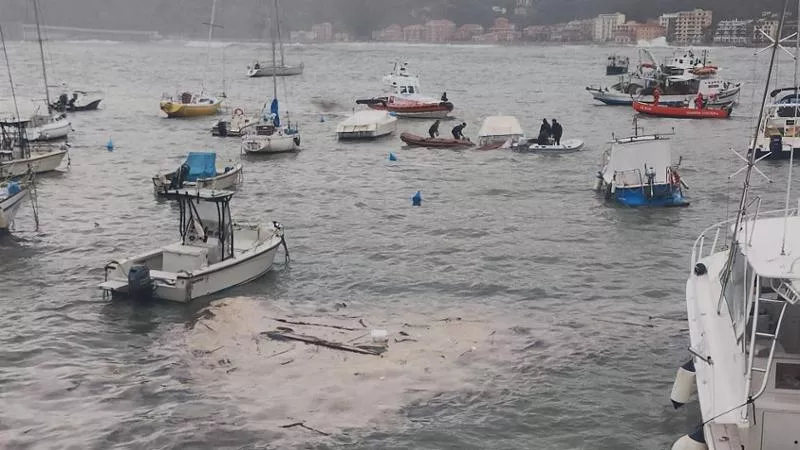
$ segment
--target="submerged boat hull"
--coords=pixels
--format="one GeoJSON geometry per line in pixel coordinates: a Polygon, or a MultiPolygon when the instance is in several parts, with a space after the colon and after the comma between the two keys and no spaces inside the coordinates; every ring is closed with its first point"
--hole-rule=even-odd
{"type": "Polygon", "coordinates": [[[636,101],[633,104],[633,109],[642,114],[658,117],[688,119],[728,119],[730,116],[734,107],[730,106],[719,108],[707,108],[699,109],[684,107],[678,107],[658,104],[660,105],[643,103],[636,101]]]}
{"type": "Polygon", "coordinates": [[[407,100],[399,98],[393,101],[391,98],[381,97],[379,98],[361,100],[357,100],[356,104],[363,104],[374,110],[385,111],[395,114],[399,118],[410,118],[437,119],[446,118],[453,111],[454,106],[451,102],[439,101],[425,101],[407,100]]]}
{"type": "Polygon", "coordinates": [[[160,103],[160,109],[170,118],[183,118],[209,116],[217,114],[221,105],[220,101],[206,104],[204,103],[183,103],[166,100],[162,100],[160,103]]]}
{"type": "Polygon", "coordinates": [[[249,154],[269,154],[286,153],[299,151],[300,147],[300,134],[293,135],[278,135],[264,136],[258,135],[250,137],[245,136],[242,140],[242,150],[249,154]]]}
{"type": "Polygon", "coordinates": [[[417,135],[412,133],[405,132],[401,134],[400,139],[409,146],[416,147],[439,148],[449,148],[453,149],[473,147],[476,144],[471,141],[441,138],[430,138],[417,135]]]}
{"type": "Polygon", "coordinates": [[[680,190],[668,184],[657,184],[652,186],[652,191],[650,186],[622,187],[614,187],[604,183],[601,189],[605,192],[606,200],[612,200],[621,205],[631,207],[680,207],[689,206],[690,202],[684,198],[680,190]]]}
{"type": "Polygon", "coordinates": [[[304,68],[304,64],[302,63],[295,66],[279,66],[275,67],[271,66],[262,66],[257,69],[253,68],[249,68],[247,72],[247,76],[252,78],[257,77],[286,76],[291,76],[302,75],[304,68]]]}

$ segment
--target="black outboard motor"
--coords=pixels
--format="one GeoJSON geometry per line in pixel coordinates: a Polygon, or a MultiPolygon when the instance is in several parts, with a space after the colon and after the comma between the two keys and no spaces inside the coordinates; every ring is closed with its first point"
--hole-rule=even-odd
{"type": "Polygon", "coordinates": [[[148,267],[143,265],[133,265],[128,274],[128,291],[131,298],[139,300],[152,300],[154,287],[152,278],[150,276],[150,272],[148,267]]]}
{"type": "Polygon", "coordinates": [[[218,132],[219,136],[223,137],[227,137],[228,133],[227,124],[224,120],[220,120],[218,123],[217,128],[218,126],[218,132]]]}
{"type": "Polygon", "coordinates": [[[771,153],[779,154],[782,150],[782,136],[780,135],[774,135],[770,137],[770,143],[769,148],[771,153]]]}

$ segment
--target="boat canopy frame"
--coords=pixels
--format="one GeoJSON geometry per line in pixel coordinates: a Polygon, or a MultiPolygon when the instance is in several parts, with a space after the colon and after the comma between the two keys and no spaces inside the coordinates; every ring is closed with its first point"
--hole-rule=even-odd
{"type": "MultiPolygon", "coordinates": [[[[224,261],[234,256],[234,231],[233,222],[231,218],[230,203],[233,193],[226,191],[198,191],[178,190],[168,193],[177,199],[179,206],[179,230],[181,237],[181,244],[186,245],[192,245],[198,238],[204,242],[210,237],[216,237],[219,241],[219,245],[221,249],[221,260],[224,261]],[[216,215],[216,231],[209,229],[202,216],[197,206],[202,202],[214,204],[216,215]]],[[[211,218],[206,217],[206,222],[211,222],[211,218]]]]}

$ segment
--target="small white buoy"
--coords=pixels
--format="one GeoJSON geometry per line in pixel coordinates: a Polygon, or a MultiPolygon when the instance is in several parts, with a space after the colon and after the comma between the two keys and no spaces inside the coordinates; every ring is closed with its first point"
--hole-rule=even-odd
{"type": "Polygon", "coordinates": [[[680,367],[677,372],[674,382],[670,397],[670,399],[675,409],[677,409],[690,401],[692,395],[696,392],[696,373],[693,360],[690,360],[680,367]]]}
{"type": "Polygon", "coordinates": [[[385,330],[377,329],[373,329],[370,334],[371,338],[374,343],[388,343],[388,332],[385,330]]]}
{"type": "Polygon", "coordinates": [[[690,434],[683,436],[675,442],[671,448],[671,450],[708,450],[702,428],[690,434]]]}

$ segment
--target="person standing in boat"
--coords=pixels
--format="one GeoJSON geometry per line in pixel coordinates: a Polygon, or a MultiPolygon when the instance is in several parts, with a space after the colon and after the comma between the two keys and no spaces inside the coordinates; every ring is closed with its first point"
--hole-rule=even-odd
{"type": "Polygon", "coordinates": [[[548,145],[550,138],[552,134],[552,126],[548,123],[546,119],[543,119],[542,123],[538,137],[537,142],[538,145],[548,145]]]}
{"type": "Polygon", "coordinates": [[[704,105],[704,101],[702,93],[698,93],[697,97],[695,99],[695,105],[696,109],[700,110],[703,109],[704,105]]]}
{"type": "Polygon", "coordinates": [[[465,140],[466,138],[463,134],[463,129],[468,125],[464,122],[462,122],[462,123],[456,126],[452,129],[452,134],[454,139],[459,140],[465,140]]]}
{"type": "Polygon", "coordinates": [[[441,102],[449,102],[446,91],[445,93],[444,91],[441,97],[441,102]]]}
{"type": "Polygon", "coordinates": [[[560,145],[560,140],[563,134],[563,129],[560,123],[559,124],[555,118],[553,119],[552,120],[552,127],[551,125],[552,134],[555,146],[556,145],[560,145]]]}
{"type": "Polygon", "coordinates": [[[653,91],[652,96],[653,94],[653,105],[658,106],[661,94],[661,89],[657,86],[656,86],[653,91]]]}
{"type": "Polygon", "coordinates": [[[434,123],[429,129],[429,135],[431,139],[433,139],[439,136],[439,130],[440,120],[437,119],[434,123]]]}

